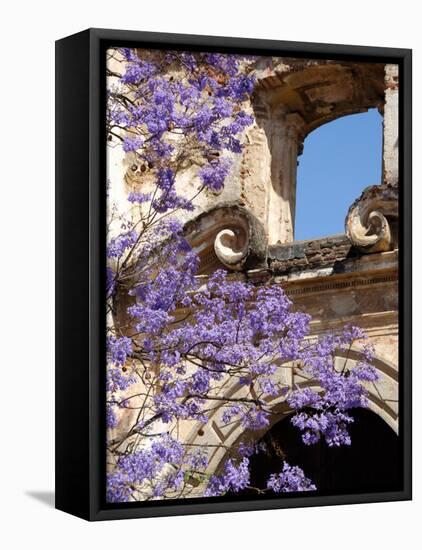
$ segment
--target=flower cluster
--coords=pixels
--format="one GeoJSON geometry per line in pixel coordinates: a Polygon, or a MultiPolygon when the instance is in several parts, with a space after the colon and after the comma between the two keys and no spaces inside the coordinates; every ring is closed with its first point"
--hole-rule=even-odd
{"type": "Polygon", "coordinates": [[[107,352],[109,356],[109,362],[115,365],[122,365],[125,363],[127,356],[131,354],[132,350],[132,340],[127,337],[122,337],[118,338],[110,335],[107,339],[107,352]]]}
{"type": "Polygon", "coordinates": [[[110,258],[121,258],[127,250],[135,244],[138,236],[135,230],[131,230],[126,232],[125,232],[116,237],[111,239],[108,243],[107,250],[107,256],[110,258]]]}
{"type": "Polygon", "coordinates": [[[303,371],[312,377],[319,387],[314,389],[309,387],[294,390],[288,395],[287,400],[290,406],[298,412],[292,417],[292,423],[303,432],[302,438],[304,443],[308,445],[314,444],[323,436],[326,442],[330,446],[351,445],[351,440],[347,426],[353,422],[353,417],[348,413],[351,409],[367,406],[367,389],[364,382],[375,382],[378,378],[376,370],[370,363],[372,359],[372,348],[368,345],[362,346],[364,359],[356,364],[353,368],[349,368],[348,361],[348,354],[354,341],[365,339],[365,334],[357,327],[346,326],[341,335],[329,335],[322,338],[316,343],[305,348],[301,355],[301,359],[303,363],[303,371]],[[345,356],[336,368],[336,357],[339,352],[343,352],[345,356]]]}
{"type": "MultiPolygon", "coordinates": [[[[245,489],[250,488],[250,482],[249,459],[245,457],[236,465],[231,458],[226,462],[223,473],[219,476],[214,475],[210,477],[204,496],[221,496],[229,492],[236,493],[245,489]]],[[[313,491],[317,490],[312,481],[306,477],[302,469],[297,466],[291,466],[285,461],[281,472],[277,474],[271,474],[268,479],[266,489],[278,493],[313,491]]]]}
{"type": "Polygon", "coordinates": [[[219,161],[213,161],[204,166],[199,172],[200,178],[205,187],[214,191],[218,191],[222,189],[225,179],[229,172],[231,165],[231,161],[227,159],[223,159],[219,161]]]}
{"type": "Polygon", "coordinates": [[[272,474],[268,480],[267,484],[267,488],[277,493],[284,492],[292,492],[315,491],[316,488],[312,481],[305,476],[303,470],[296,466],[291,466],[286,462],[284,462],[282,471],[277,474],[272,474]]]}
{"type": "Polygon", "coordinates": [[[226,462],[224,472],[221,476],[211,476],[206,489],[204,496],[219,496],[223,495],[229,491],[238,492],[248,486],[250,478],[249,467],[249,459],[245,457],[238,465],[235,465],[231,459],[226,462]]]}
{"type": "Polygon", "coordinates": [[[145,491],[148,496],[161,496],[166,491],[177,490],[184,481],[184,471],[180,469],[186,455],[184,447],[177,441],[169,436],[156,438],[149,448],[142,449],[120,458],[114,471],[108,475],[107,484],[107,500],[112,503],[133,500],[137,491],[145,491]]]}

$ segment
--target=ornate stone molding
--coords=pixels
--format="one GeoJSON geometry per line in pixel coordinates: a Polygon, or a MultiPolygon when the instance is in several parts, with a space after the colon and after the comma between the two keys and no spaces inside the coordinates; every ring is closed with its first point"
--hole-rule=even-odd
{"type": "Polygon", "coordinates": [[[382,184],[368,187],[349,209],[345,223],[346,234],[353,245],[358,248],[364,253],[382,252],[394,249],[396,239],[393,229],[392,224],[398,217],[398,186],[382,184]]]}
{"type": "Polygon", "coordinates": [[[247,210],[237,205],[222,205],[202,214],[186,226],[185,231],[186,236],[191,245],[199,254],[201,261],[201,272],[211,271],[222,266],[233,271],[237,271],[263,265],[266,259],[267,247],[267,242],[262,224],[247,210]]]}
{"type": "Polygon", "coordinates": [[[394,283],[398,281],[398,274],[388,275],[379,277],[350,279],[346,281],[336,281],[324,283],[312,286],[305,286],[298,288],[285,288],[286,295],[291,296],[295,296],[339,290],[357,288],[372,285],[376,285],[394,283]]]}

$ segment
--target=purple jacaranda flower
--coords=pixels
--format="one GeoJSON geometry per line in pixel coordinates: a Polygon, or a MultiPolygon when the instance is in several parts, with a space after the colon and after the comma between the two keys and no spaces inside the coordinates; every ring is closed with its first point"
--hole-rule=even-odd
{"type": "Polygon", "coordinates": [[[282,470],[279,474],[272,474],[268,480],[267,484],[267,488],[277,493],[284,492],[292,492],[315,491],[316,489],[315,485],[305,476],[303,470],[297,466],[291,466],[286,462],[284,462],[282,470]]]}

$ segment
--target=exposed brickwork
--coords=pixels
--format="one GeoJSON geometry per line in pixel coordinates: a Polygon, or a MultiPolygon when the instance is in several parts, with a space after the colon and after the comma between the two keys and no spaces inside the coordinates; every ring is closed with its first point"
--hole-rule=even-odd
{"type": "Polygon", "coordinates": [[[287,244],[270,246],[268,252],[268,267],[276,274],[283,274],[310,269],[334,267],[336,272],[342,272],[342,267],[341,262],[348,258],[359,257],[359,252],[354,249],[348,239],[345,235],[338,235],[320,239],[303,241],[298,241],[292,244],[287,244]]]}

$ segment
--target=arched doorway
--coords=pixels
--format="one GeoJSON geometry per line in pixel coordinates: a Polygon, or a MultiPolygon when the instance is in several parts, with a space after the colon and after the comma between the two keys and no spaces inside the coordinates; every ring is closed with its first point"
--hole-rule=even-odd
{"type": "MultiPolygon", "coordinates": [[[[352,446],[328,447],[324,441],[311,446],[305,446],[302,442],[299,430],[292,425],[289,417],[275,424],[261,439],[268,448],[268,452],[254,455],[250,458],[251,486],[264,489],[270,474],[280,472],[283,458],[290,464],[300,466],[306,475],[314,482],[318,489],[318,494],[338,494],[378,492],[400,490],[402,485],[401,474],[399,436],[377,415],[368,409],[358,409],[353,412],[354,421],[350,428],[352,446]]],[[[254,491],[245,491],[244,494],[254,494],[254,491]]]]}

